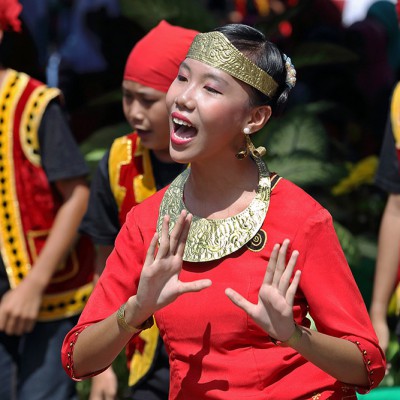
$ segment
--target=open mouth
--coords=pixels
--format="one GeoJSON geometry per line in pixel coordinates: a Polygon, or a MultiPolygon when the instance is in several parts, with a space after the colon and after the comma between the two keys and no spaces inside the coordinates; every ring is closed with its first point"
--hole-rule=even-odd
{"type": "Polygon", "coordinates": [[[191,140],[197,134],[197,130],[193,125],[188,122],[176,117],[172,117],[173,126],[173,130],[171,138],[172,141],[178,144],[185,143],[191,140]]]}

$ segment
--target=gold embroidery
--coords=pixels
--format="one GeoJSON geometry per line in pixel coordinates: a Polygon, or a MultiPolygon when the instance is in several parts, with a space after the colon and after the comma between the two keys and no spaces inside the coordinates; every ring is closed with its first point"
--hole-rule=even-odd
{"type": "Polygon", "coordinates": [[[13,136],[15,108],[27,84],[29,79],[27,75],[18,73],[13,70],[7,70],[0,92],[0,101],[2,113],[0,119],[0,203],[1,207],[0,218],[0,244],[2,259],[5,265],[11,288],[15,288],[25,277],[31,267],[28,253],[25,242],[17,196],[14,171],[13,144],[13,136]]]}
{"type": "MultiPolygon", "coordinates": [[[[130,164],[132,161],[132,140],[125,136],[115,140],[110,150],[109,163],[109,173],[110,185],[119,210],[120,210],[126,195],[126,187],[119,185],[121,170],[122,166],[130,164]]],[[[140,203],[145,199],[156,192],[156,188],[150,156],[149,150],[143,147],[139,138],[136,139],[136,148],[134,157],[142,157],[143,173],[133,177],[133,192],[136,203],[140,203]]]]}
{"type": "Polygon", "coordinates": [[[20,138],[21,146],[25,155],[30,162],[37,167],[41,166],[41,161],[39,145],[38,131],[43,115],[48,104],[51,100],[61,95],[60,89],[55,88],[48,88],[44,86],[38,86],[31,94],[22,113],[20,127],[20,138]]]}
{"type": "Polygon", "coordinates": [[[156,187],[150,155],[149,149],[145,148],[138,142],[138,148],[139,148],[143,158],[143,174],[137,175],[134,179],[133,184],[135,200],[138,203],[140,203],[147,198],[156,192],[156,187]]]}
{"type": "Polygon", "coordinates": [[[267,242],[267,234],[264,230],[260,229],[257,233],[246,245],[248,249],[254,252],[258,252],[262,250],[265,246],[267,242]]]}
{"type": "Polygon", "coordinates": [[[187,57],[204,63],[221,70],[255,88],[270,97],[274,95],[279,86],[271,76],[255,64],[240,51],[220,32],[199,33],[195,38],[188,52],[187,57]]]}
{"type": "Polygon", "coordinates": [[[80,288],[65,292],[53,295],[49,294],[44,296],[41,306],[38,320],[43,321],[54,320],[54,319],[67,317],[79,314],[84,307],[93,289],[93,286],[92,282],[80,287],[80,288]]]}
{"type": "Polygon", "coordinates": [[[119,185],[120,172],[123,165],[128,165],[132,160],[132,140],[125,136],[124,136],[115,140],[110,150],[109,161],[108,167],[109,171],[110,186],[119,209],[120,210],[121,206],[126,194],[126,188],[119,185]]]}
{"type": "MultiPolygon", "coordinates": [[[[255,197],[247,208],[237,215],[226,219],[214,220],[193,216],[192,222],[187,239],[183,260],[193,262],[201,262],[215,260],[223,257],[236,251],[243,246],[256,235],[263,223],[269,206],[270,196],[270,180],[269,173],[265,164],[261,159],[255,158],[259,171],[259,183],[255,197]]],[[[170,215],[170,230],[172,230],[180,213],[186,208],[183,202],[183,189],[186,181],[190,173],[189,167],[177,177],[171,184],[165,193],[161,203],[157,226],[158,233],[161,237],[162,218],[166,215],[170,215]]]]}

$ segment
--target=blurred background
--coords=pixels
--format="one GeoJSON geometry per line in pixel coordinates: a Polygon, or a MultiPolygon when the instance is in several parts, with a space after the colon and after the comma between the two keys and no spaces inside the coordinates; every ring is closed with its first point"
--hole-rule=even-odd
{"type": "MultiPolygon", "coordinates": [[[[257,27],[290,56],[297,71],[297,82],[285,112],[270,122],[255,140],[267,148],[266,160],[271,170],[296,183],[312,195],[331,212],[342,245],[367,307],[370,303],[376,253],[378,229],[387,194],[380,191],[373,183],[383,137],[392,88],[400,77],[400,29],[394,1],[351,0],[112,0],[20,0],[22,6],[23,34],[10,35],[9,42],[4,44],[9,66],[62,89],[72,129],[92,170],[115,138],[131,131],[122,113],[120,88],[125,61],[133,45],[162,19],[174,24],[205,31],[229,22],[241,22],[257,27]]],[[[382,398],[378,392],[360,397],[393,399],[387,390],[396,389],[400,384],[400,361],[398,345],[393,337],[387,356],[393,367],[381,385],[382,398]]],[[[87,399],[88,383],[81,383],[80,390],[82,399],[87,399]]],[[[124,368],[117,365],[124,360],[117,360],[116,369],[123,375],[124,368]]]]}

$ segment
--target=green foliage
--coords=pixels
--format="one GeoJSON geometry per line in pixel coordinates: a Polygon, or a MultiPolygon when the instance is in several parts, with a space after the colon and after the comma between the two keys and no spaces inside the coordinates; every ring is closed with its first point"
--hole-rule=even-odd
{"type": "Polygon", "coordinates": [[[328,144],[327,139],[327,135],[321,123],[313,116],[298,112],[291,112],[286,115],[284,120],[281,119],[277,124],[273,120],[267,129],[269,133],[266,138],[266,142],[270,155],[280,157],[290,155],[296,152],[307,153],[311,156],[320,159],[326,158],[328,144]]]}
{"type": "Polygon", "coordinates": [[[266,159],[269,169],[300,186],[311,194],[335,216],[339,218],[334,220],[335,229],[342,247],[350,266],[354,269],[360,265],[363,254],[359,246],[357,238],[347,225],[351,214],[354,210],[348,207],[336,208],[337,199],[331,195],[331,188],[348,175],[348,171],[344,161],[331,160],[330,151],[334,145],[318,115],[330,109],[334,106],[326,102],[319,102],[306,105],[299,106],[286,113],[284,117],[271,120],[255,140],[256,145],[264,145],[267,149],[266,159]]]}
{"type": "Polygon", "coordinates": [[[284,118],[280,118],[270,121],[256,140],[257,145],[264,145],[267,149],[267,155],[266,159],[270,170],[275,171],[282,176],[304,188],[319,186],[327,187],[332,185],[345,176],[346,170],[343,164],[336,164],[328,160],[329,144],[329,139],[324,127],[317,117],[318,112],[322,112],[331,107],[328,103],[323,102],[298,107],[287,113],[284,118]]]}
{"type": "Polygon", "coordinates": [[[272,171],[276,171],[282,176],[302,187],[306,188],[311,185],[314,186],[324,186],[334,184],[342,174],[343,168],[339,165],[328,163],[325,160],[310,156],[308,153],[303,153],[299,152],[294,154],[272,159],[268,163],[269,169],[272,171]]]}

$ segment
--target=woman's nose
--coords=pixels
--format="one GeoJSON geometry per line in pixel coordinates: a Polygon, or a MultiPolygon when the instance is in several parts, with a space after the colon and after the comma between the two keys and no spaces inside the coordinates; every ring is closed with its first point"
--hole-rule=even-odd
{"type": "Polygon", "coordinates": [[[175,104],[180,108],[193,109],[195,106],[195,100],[193,90],[194,89],[188,88],[187,89],[179,93],[175,98],[175,104]]]}

